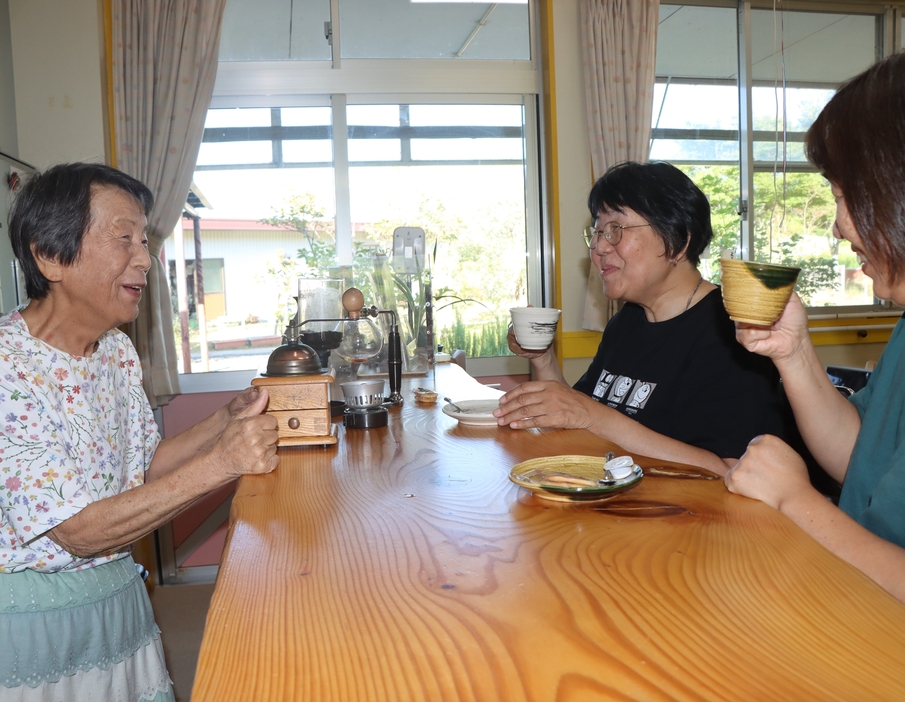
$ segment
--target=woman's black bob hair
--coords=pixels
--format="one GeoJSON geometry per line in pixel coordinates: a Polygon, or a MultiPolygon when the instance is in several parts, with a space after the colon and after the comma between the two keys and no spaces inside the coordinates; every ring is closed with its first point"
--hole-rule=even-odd
{"type": "Polygon", "coordinates": [[[592,217],[595,221],[607,212],[633,210],[647,221],[664,242],[667,258],[677,260],[685,248],[684,256],[697,267],[702,252],[708,247],[713,235],[710,218],[710,205],[705,195],[687,175],[673,165],[663,162],[625,162],[613,166],[595,183],[588,196],[588,206],[592,217]]]}
{"type": "Polygon", "coordinates": [[[35,255],[69,266],[77,259],[84,236],[91,224],[92,217],[91,202],[94,188],[107,186],[117,188],[134,197],[148,217],[153,206],[153,194],[143,183],[119,170],[102,164],[84,163],[60,164],[28,177],[13,202],[9,222],[9,234],[13,250],[23,273],[27,295],[30,299],[39,300],[47,296],[51,286],[38,267],[35,255]]]}

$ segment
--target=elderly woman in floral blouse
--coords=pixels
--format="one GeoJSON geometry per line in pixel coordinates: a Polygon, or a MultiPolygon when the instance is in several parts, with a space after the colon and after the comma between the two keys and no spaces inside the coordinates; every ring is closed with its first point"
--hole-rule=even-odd
{"type": "Polygon", "coordinates": [[[10,238],[24,275],[29,303],[0,318],[0,642],[0,700],[173,700],[173,692],[146,592],[130,555],[130,544],[167,521],[201,496],[243,474],[270,472],[278,465],[276,419],[262,413],[268,399],[265,391],[248,390],[189,431],[160,442],[153,416],[142,388],[140,363],[131,342],[117,327],[136,318],[150,260],[145,232],[153,195],[142,183],[112,168],[94,164],[68,164],[31,176],[14,202],[10,220],[10,238]]]}

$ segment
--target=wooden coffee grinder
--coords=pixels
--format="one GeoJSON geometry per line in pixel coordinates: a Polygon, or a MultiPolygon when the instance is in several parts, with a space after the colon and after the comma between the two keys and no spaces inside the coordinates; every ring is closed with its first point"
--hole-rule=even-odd
{"type": "Polygon", "coordinates": [[[367,411],[345,408],[344,423],[349,428],[366,428],[386,426],[386,407],[401,405],[401,344],[395,312],[366,306],[361,290],[350,288],[341,295],[346,317],[316,318],[299,321],[299,313],[290,321],[283,338],[284,343],[270,354],[265,371],[252,380],[252,386],[267,388],[270,397],[267,412],[278,418],[279,446],[336,444],[336,426],[332,423],[329,386],[336,379],[333,370],[323,370],[316,350],[300,339],[314,340],[321,354],[328,348],[333,349],[343,358],[353,363],[361,363],[375,357],[383,345],[380,329],[367,318],[387,314],[391,321],[388,337],[388,368],[390,395],[381,407],[369,407],[367,411]],[[323,327],[325,323],[337,324],[335,331],[299,332],[302,327],[308,325],[323,327]]]}
{"type": "Polygon", "coordinates": [[[269,357],[265,370],[252,380],[252,386],[268,389],[269,401],[266,411],[278,420],[278,446],[328,445],[337,443],[337,428],[331,418],[330,395],[330,384],[334,382],[335,375],[332,369],[323,370],[317,352],[310,346],[301,342],[299,334],[300,323],[298,310],[289,323],[283,336],[283,344],[274,350],[269,357]]]}

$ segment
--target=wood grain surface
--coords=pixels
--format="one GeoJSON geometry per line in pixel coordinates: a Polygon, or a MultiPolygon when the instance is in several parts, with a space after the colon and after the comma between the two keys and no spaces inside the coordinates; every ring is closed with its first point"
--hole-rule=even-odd
{"type": "MultiPolygon", "coordinates": [[[[641,466],[660,466],[635,488],[600,504],[576,505],[543,501],[508,481],[509,468],[526,458],[570,454],[600,455],[618,448],[583,431],[520,431],[460,426],[436,405],[414,403],[406,386],[406,405],[392,410],[387,429],[340,431],[337,446],[281,449],[281,465],[272,475],[243,477],[233,502],[230,533],[208,619],[192,696],[193,702],[476,700],[522,701],[635,700],[896,700],[905,699],[905,607],[857,571],[830,554],[772,508],[727,492],[721,480],[693,479],[705,473],[635,456],[641,466]]],[[[455,366],[437,366],[438,392],[459,401],[494,395],[455,366]]],[[[421,378],[403,383],[428,386],[421,378]]]]}

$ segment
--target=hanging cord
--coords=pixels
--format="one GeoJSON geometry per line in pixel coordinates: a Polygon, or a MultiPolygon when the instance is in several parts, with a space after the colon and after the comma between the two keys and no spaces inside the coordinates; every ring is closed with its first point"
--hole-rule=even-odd
{"type": "Polygon", "coordinates": [[[460,58],[478,33],[487,23],[490,16],[497,6],[497,3],[491,3],[488,8],[471,33],[464,43],[455,55],[455,58],[460,58]]]}
{"type": "Polygon", "coordinates": [[[774,122],[774,137],[775,141],[772,179],[774,200],[772,204],[768,227],[768,260],[772,261],[774,249],[774,222],[777,205],[781,207],[780,221],[777,226],[777,233],[781,233],[785,224],[787,200],[787,81],[785,59],[785,41],[784,10],[781,6],[783,0],[773,0],[773,29],[774,67],[777,45],[779,45],[781,87],[777,82],[777,77],[774,69],[774,99],[775,103],[774,122]],[[781,194],[777,189],[777,173],[781,173],[781,194]],[[779,39],[777,42],[777,16],[779,20],[779,39]]]}
{"type": "MultiPolygon", "coordinates": [[[[669,88],[671,84],[671,76],[667,76],[663,94],[655,123],[653,129],[658,129],[667,97],[669,88]]],[[[649,141],[649,145],[648,160],[650,157],[654,141],[653,134],[649,141]]]]}
{"type": "Polygon", "coordinates": [[[780,223],[780,231],[784,228],[786,215],[787,197],[787,185],[788,165],[787,160],[788,138],[788,129],[787,106],[788,99],[787,86],[787,77],[785,59],[785,28],[784,24],[785,14],[784,8],[782,8],[780,13],[781,23],[781,32],[780,36],[781,42],[782,89],[782,217],[780,223]]]}
{"type": "Polygon", "coordinates": [[[290,61],[292,58],[292,42],[293,24],[294,4],[294,0],[290,0],[289,30],[288,55],[287,57],[290,61]]]}
{"type": "MultiPolygon", "coordinates": [[[[667,77],[662,98],[658,112],[656,121],[652,129],[658,129],[660,122],[671,83],[671,75],[667,77]]],[[[666,17],[661,17],[660,24],[661,24],[681,10],[680,9],[676,9],[666,17]]],[[[649,142],[648,160],[650,158],[654,142],[653,134],[652,133],[649,142]]]]}

